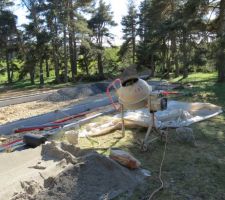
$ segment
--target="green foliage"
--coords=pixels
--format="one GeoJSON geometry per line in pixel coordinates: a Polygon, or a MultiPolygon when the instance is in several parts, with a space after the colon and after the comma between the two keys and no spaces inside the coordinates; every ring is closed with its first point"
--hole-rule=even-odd
{"type": "Polygon", "coordinates": [[[90,75],[90,71],[89,69],[91,64],[94,60],[94,57],[95,53],[92,48],[91,46],[91,42],[87,40],[83,40],[85,41],[82,41],[80,48],[79,55],[79,65],[83,72],[85,72],[88,77],[90,75]]]}
{"type": "Polygon", "coordinates": [[[213,35],[207,31],[207,26],[210,20],[208,14],[209,12],[213,12],[211,2],[204,0],[197,1],[193,0],[188,0],[180,1],[174,0],[170,1],[162,0],[146,0],[141,3],[140,7],[138,35],[139,35],[140,39],[137,50],[137,59],[139,65],[144,65],[152,69],[152,71],[158,71],[164,74],[165,73],[173,72],[178,76],[181,72],[185,78],[191,70],[193,71],[194,66],[199,66],[199,70],[205,67],[206,68],[209,63],[213,63],[209,53],[212,50],[211,45],[214,41],[213,35]]]}
{"type": "Polygon", "coordinates": [[[44,86],[44,80],[52,74],[55,78],[55,83],[71,81],[76,82],[82,75],[91,76],[98,76],[101,80],[106,75],[119,73],[120,68],[136,63],[142,70],[142,66],[151,69],[152,73],[164,74],[167,78],[169,73],[174,73],[176,77],[181,74],[186,78],[190,72],[201,71],[205,72],[218,70],[218,80],[222,83],[225,79],[225,65],[223,57],[225,57],[224,27],[225,9],[225,0],[213,1],[197,0],[144,0],[136,7],[134,0],[128,0],[128,12],[123,17],[121,22],[124,42],[119,49],[108,48],[108,46],[113,47],[112,41],[113,37],[110,28],[116,26],[110,6],[102,0],[97,1],[91,0],[20,0],[27,12],[28,23],[18,30],[16,24],[16,17],[13,13],[11,7],[14,1],[2,0],[0,4],[0,58],[4,64],[0,66],[0,73],[7,78],[8,83],[13,83],[19,76],[20,81],[29,75],[32,85],[35,81],[35,77],[39,77],[40,86],[44,86]],[[21,67],[16,67],[14,61],[19,59],[23,63],[21,67]]]}
{"type": "Polygon", "coordinates": [[[98,6],[92,15],[91,19],[89,21],[89,27],[92,31],[92,33],[91,37],[92,37],[94,41],[93,43],[95,47],[96,54],[98,65],[98,69],[99,75],[102,79],[104,76],[103,61],[102,59],[104,51],[103,43],[106,42],[111,45],[111,43],[110,39],[114,39],[112,34],[110,34],[109,27],[116,26],[116,24],[113,20],[113,14],[111,11],[110,5],[108,5],[102,0],[100,0],[98,6]]]}
{"type": "Polygon", "coordinates": [[[134,64],[136,59],[136,45],[137,27],[137,22],[138,24],[137,17],[138,15],[133,0],[130,0],[128,3],[128,14],[122,18],[121,25],[124,27],[122,28],[123,34],[123,39],[125,40],[121,47],[119,52],[120,58],[120,60],[124,61],[126,60],[127,61],[126,64],[134,64]],[[133,59],[132,60],[128,59],[129,57],[133,59]]]}
{"type": "Polygon", "coordinates": [[[119,59],[118,54],[119,48],[113,47],[114,48],[110,47],[112,48],[106,48],[104,54],[103,59],[103,63],[105,70],[106,68],[105,73],[111,75],[116,75],[118,71],[120,63],[118,61],[119,59]]]}
{"type": "MultiPolygon", "coordinates": [[[[7,7],[14,4],[10,1],[1,1],[0,6],[0,59],[4,60],[6,64],[7,79],[8,83],[12,83],[14,76],[14,72],[16,68],[15,63],[13,63],[13,60],[15,56],[15,52],[18,50],[16,38],[17,40],[17,31],[16,22],[17,16],[14,15],[7,7]]],[[[2,71],[2,73],[4,73],[4,69],[0,71],[2,71]]]]}

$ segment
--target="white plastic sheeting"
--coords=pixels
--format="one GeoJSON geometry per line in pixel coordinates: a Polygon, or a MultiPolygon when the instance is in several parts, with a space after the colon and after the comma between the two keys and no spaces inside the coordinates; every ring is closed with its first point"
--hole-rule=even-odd
{"type": "MultiPolygon", "coordinates": [[[[223,112],[221,107],[208,103],[193,103],[174,101],[168,101],[168,106],[167,110],[156,112],[155,116],[156,118],[156,125],[160,128],[168,127],[172,127],[176,128],[177,127],[188,126],[193,123],[201,121],[215,116],[223,112]]],[[[125,119],[134,123],[141,126],[148,127],[151,121],[151,117],[149,111],[146,109],[139,109],[141,110],[127,111],[125,113],[125,119]]],[[[116,118],[120,118],[120,115],[117,115],[116,118]]]]}
{"type": "MultiPolygon", "coordinates": [[[[156,112],[155,117],[156,126],[159,128],[163,128],[168,127],[174,128],[188,126],[193,123],[201,121],[215,116],[223,112],[221,107],[208,103],[191,103],[175,101],[169,101],[167,110],[156,112]]],[[[116,114],[110,121],[103,124],[96,123],[92,123],[87,126],[87,128],[79,132],[79,137],[96,136],[104,135],[113,131],[121,128],[121,114],[116,114]]],[[[124,112],[125,123],[125,127],[130,128],[138,126],[147,127],[151,124],[151,117],[150,113],[147,108],[146,109],[132,110],[124,112]]]]}

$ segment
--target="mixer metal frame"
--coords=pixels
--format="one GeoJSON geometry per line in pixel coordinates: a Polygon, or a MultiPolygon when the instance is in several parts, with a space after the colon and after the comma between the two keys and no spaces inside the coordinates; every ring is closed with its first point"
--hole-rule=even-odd
{"type": "MultiPolygon", "coordinates": [[[[162,141],[163,135],[159,129],[157,128],[156,123],[156,118],[155,113],[158,111],[152,110],[151,102],[152,104],[151,99],[149,95],[148,100],[148,106],[147,106],[150,113],[150,123],[148,129],[144,138],[144,139],[137,142],[139,144],[142,151],[147,151],[150,143],[151,143],[158,139],[159,137],[152,139],[151,141],[149,138],[150,135],[155,133],[159,136],[160,136],[161,139],[162,141]]],[[[121,108],[121,112],[122,130],[122,137],[126,136],[125,135],[125,127],[124,110],[124,106],[121,102],[120,104],[121,108]]]]}

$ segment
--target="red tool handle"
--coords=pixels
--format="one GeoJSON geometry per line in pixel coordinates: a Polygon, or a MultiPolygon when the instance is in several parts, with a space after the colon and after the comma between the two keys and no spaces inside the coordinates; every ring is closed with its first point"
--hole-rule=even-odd
{"type": "Polygon", "coordinates": [[[160,93],[166,96],[173,94],[179,94],[179,92],[173,91],[164,91],[160,93]]]}
{"type": "Polygon", "coordinates": [[[46,126],[48,125],[44,126],[45,125],[41,126],[37,126],[31,127],[19,128],[15,130],[14,129],[14,133],[19,133],[31,131],[38,130],[40,131],[48,128],[51,129],[55,129],[60,127],[60,125],[52,125],[46,126]]]}

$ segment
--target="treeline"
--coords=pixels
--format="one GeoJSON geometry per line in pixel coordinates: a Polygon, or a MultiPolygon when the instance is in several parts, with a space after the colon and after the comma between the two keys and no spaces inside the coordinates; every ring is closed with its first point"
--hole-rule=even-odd
{"type": "Polygon", "coordinates": [[[132,0],[128,0],[128,13],[124,15],[122,22],[124,43],[119,47],[113,46],[113,37],[110,28],[117,25],[113,19],[113,14],[109,5],[102,0],[97,1],[91,0],[21,0],[21,5],[27,9],[29,22],[21,27],[17,27],[17,18],[12,11],[13,2],[9,0],[0,0],[0,74],[7,74],[8,83],[13,83],[15,72],[19,74],[19,80],[24,79],[28,74],[33,85],[38,76],[40,85],[44,86],[45,78],[50,76],[54,71],[55,83],[71,81],[75,82],[81,77],[94,77],[99,80],[116,73],[120,68],[136,63],[139,69],[143,67],[151,69],[152,75],[159,74],[167,78],[171,73],[175,76],[182,75],[187,78],[189,72],[199,70],[206,71],[210,65],[213,70],[218,70],[218,82],[225,82],[225,0],[143,0],[137,7],[132,0]],[[19,61],[22,66],[17,66],[19,61]]]}
{"type": "Polygon", "coordinates": [[[184,78],[187,77],[189,72],[213,70],[218,70],[218,82],[224,82],[225,80],[225,30],[225,0],[145,0],[140,3],[139,10],[137,10],[131,0],[128,10],[128,15],[123,18],[122,22],[125,41],[120,49],[121,59],[125,58],[127,53],[138,66],[145,66],[151,69],[153,76],[155,72],[160,73],[165,79],[171,72],[176,76],[183,75],[184,78]]]}

